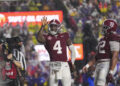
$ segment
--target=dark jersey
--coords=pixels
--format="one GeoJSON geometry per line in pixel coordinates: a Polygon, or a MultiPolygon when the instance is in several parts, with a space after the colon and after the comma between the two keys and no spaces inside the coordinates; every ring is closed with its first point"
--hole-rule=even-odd
{"type": "Polygon", "coordinates": [[[66,48],[67,44],[66,41],[68,40],[69,36],[69,34],[67,33],[61,33],[57,35],[56,36],[47,34],[48,35],[44,35],[45,39],[46,39],[46,43],[45,46],[48,51],[48,52],[50,56],[50,60],[53,61],[67,61],[67,46],[66,48]]]}
{"type": "Polygon", "coordinates": [[[116,34],[111,34],[107,35],[105,37],[101,38],[98,44],[98,51],[96,55],[96,60],[105,59],[111,59],[112,57],[112,49],[110,48],[117,48],[115,47],[119,48],[119,45],[115,45],[114,42],[118,42],[118,44],[120,40],[120,36],[116,34]],[[113,42],[111,45],[110,42],[113,42]]]}

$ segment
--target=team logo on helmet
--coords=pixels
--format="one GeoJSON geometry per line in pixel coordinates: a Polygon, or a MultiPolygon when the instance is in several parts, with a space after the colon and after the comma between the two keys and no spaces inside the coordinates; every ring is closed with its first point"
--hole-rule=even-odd
{"type": "Polygon", "coordinates": [[[104,21],[103,26],[103,30],[105,33],[116,32],[117,28],[117,24],[115,20],[109,19],[108,19],[104,21]]]}

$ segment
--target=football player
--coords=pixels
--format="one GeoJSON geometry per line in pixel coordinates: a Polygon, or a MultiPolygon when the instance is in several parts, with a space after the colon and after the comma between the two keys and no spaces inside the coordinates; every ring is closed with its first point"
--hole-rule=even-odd
{"type": "Polygon", "coordinates": [[[73,45],[69,37],[69,34],[67,32],[63,33],[61,33],[61,24],[58,20],[54,19],[52,20],[48,23],[47,22],[47,18],[45,17],[43,17],[42,21],[41,19],[42,25],[40,31],[38,33],[37,39],[39,42],[44,44],[50,56],[50,71],[49,86],[58,86],[58,82],[60,79],[63,85],[64,86],[71,86],[71,75],[69,66],[67,60],[67,45],[69,49],[70,49],[71,53],[72,60],[71,61],[74,68],[75,54],[75,50],[73,45]],[[49,27],[48,28],[48,33],[44,34],[43,32],[44,26],[48,24],[49,27]]]}
{"type": "Polygon", "coordinates": [[[115,21],[111,19],[108,19],[104,21],[103,26],[103,31],[104,35],[100,40],[98,44],[97,51],[95,58],[94,58],[85,65],[82,70],[83,72],[87,72],[89,67],[95,64],[96,62],[95,77],[95,82],[94,80],[95,86],[105,86],[106,82],[110,82],[112,81],[113,77],[113,71],[117,63],[118,59],[119,52],[120,46],[120,36],[116,33],[117,25],[116,21],[115,21]],[[106,80],[107,78],[107,81],[106,80]]]}

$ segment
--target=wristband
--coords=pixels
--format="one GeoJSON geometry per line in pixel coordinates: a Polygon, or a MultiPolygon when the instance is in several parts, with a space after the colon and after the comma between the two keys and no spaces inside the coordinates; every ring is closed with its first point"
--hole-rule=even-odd
{"type": "Polygon", "coordinates": [[[113,71],[111,70],[108,72],[113,75],[113,71]]]}
{"type": "Polygon", "coordinates": [[[88,64],[86,64],[86,68],[89,68],[91,66],[88,64]]]}

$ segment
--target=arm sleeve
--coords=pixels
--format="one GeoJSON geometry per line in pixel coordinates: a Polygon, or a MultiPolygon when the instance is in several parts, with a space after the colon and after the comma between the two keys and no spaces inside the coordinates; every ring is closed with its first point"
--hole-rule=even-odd
{"type": "Polygon", "coordinates": [[[111,51],[119,51],[120,49],[120,43],[116,41],[111,41],[109,42],[111,51]]]}
{"type": "Polygon", "coordinates": [[[76,56],[76,54],[75,49],[73,45],[69,45],[68,47],[71,52],[71,60],[72,64],[74,64],[76,56]]]}

